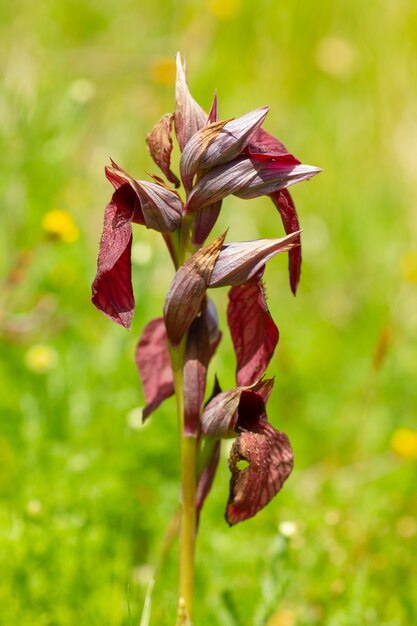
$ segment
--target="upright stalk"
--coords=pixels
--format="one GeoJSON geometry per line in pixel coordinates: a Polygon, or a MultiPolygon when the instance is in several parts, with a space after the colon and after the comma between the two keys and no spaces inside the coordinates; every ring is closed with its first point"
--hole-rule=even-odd
{"type": "MultiPolygon", "coordinates": [[[[197,517],[196,508],[197,454],[197,436],[186,433],[184,419],[184,405],[183,372],[187,337],[186,336],[178,347],[171,346],[170,353],[174,377],[174,384],[177,403],[178,422],[180,441],[180,465],[181,487],[179,544],[179,599],[177,621],[177,626],[187,626],[191,625],[194,585],[196,526],[197,517]]],[[[184,218],[181,231],[179,257],[179,265],[183,264],[186,258],[189,239],[189,224],[187,218],[184,218]]]]}

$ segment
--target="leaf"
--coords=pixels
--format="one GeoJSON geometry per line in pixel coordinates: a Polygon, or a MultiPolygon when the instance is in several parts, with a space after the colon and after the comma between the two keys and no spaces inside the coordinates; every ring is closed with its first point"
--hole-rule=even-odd
{"type": "Polygon", "coordinates": [[[233,525],[254,516],[258,512],[279,492],[292,470],[293,464],[293,453],[287,436],[273,428],[267,421],[265,416],[259,420],[258,424],[250,431],[242,432],[233,444],[229,459],[229,467],[232,474],[230,482],[230,493],[226,511],[226,519],[229,524],[233,525]],[[243,469],[238,468],[241,461],[246,461],[249,465],[243,469]]]}
{"type": "Polygon", "coordinates": [[[184,407],[184,432],[188,435],[194,435],[198,433],[200,421],[200,414],[204,399],[206,384],[207,370],[210,358],[210,341],[209,330],[207,320],[206,308],[204,305],[202,310],[192,323],[188,332],[183,373],[184,407]]]}
{"type": "MultiPolygon", "coordinates": [[[[285,230],[287,234],[301,230],[294,203],[288,190],[285,189],[270,195],[271,199],[279,211],[285,230]]],[[[300,244],[289,251],[289,267],[290,283],[291,289],[294,295],[296,294],[301,272],[301,263],[302,259],[301,252],[301,240],[299,238],[294,242],[300,244]]]]}
{"type": "Polygon", "coordinates": [[[142,383],[147,404],[143,411],[143,420],[147,419],[154,410],[166,399],[174,394],[174,389],[173,376],[168,348],[166,331],[163,318],[156,318],[147,324],[138,343],[135,355],[136,363],[142,383]]]}
{"type": "Polygon", "coordinates": [[[278,330],[269,312],[261,279],[254,279],[241,285],[233,287],[229,292],[229,302],[227,310],[228,323],[237,361],[237,370],[236,374],[237,384],[241,386],[253,384],[263,375],[273,354],[279,338],[278,330]]]}
{"type": "Polygon", "coordinates": [[[221,249],[211,274],[209,285],[211,287],[232,286],[241,284],[248,281],[259,273],[264,267],[267,261],[280,252],[284,252],[290,250],[294,244],[294,240],[298,237],[298,233],[293,233],[284,237],[276,239],[265,239],[243,242],[235,242],[224,244],[221,249]]]}
{"type": "Polygon", "coordinates": [[[163,184],[145,181],[139,181],[134,179],[112,161],[112,166],[105,168],[107,178],[116,187],[128,183],[135,193],[141,209],[146,227],[150,228],[162,233],[172,232],[177,229],[182,219],[182,203],[177,193],[163,184]]]}
{"type": "Polygon", "coordinates": [[[177,189],[180,185],[180,181],[170,169],[170,163],[173,144],[171,135],[174,116],[173,114],[166,114],[161,118],[147,135],[146,140],[151,156],[156,164],[160,167],[169,182],[173,183],[177,189]]]}
{"type": "Polygon", "coordinates": [[[213,441],[206,440],[207,445],[210,445],[212,449],[207,462],[204,467],[199,478],[196,496],[196,503],[197,513],[200,512],[211,489],[217,469],[220,457],[221,442],[219,440],[213,441]]]}
{"type": "Polygon", "coordinates": [[[125,184],[115,191],[110,202],[105,209],[104,222],[99,249],[97,272],[92,287],[92,301],[96,307],[112,320],[126,328],[130,328],[132,318],[135,305],[131,279],[131,258],[132,230],[131,223],[135,217],[140,219],[140,213],[137,209],[135,196],[129,185],[125,184]]]}
{"type": "Polygon", "coordinates": [[[177,57],[176,100],[176,104],[174,116],[175,128],[178,143],[182,151],[192,136],[201,128],[206,124],[207,119],[207,115],[197,102],[192,97],[187,85],[184,68],[182,64],[180,56],[178,52],[177,57]]]}
{"type": "Polygon", "coordinates": [[[199,250],[183,265],[177,271],[169,289],[164,306],[164,317],[168,338],[174,345],[178,345],[199,311],[208,286],[213,268],[226,234],[223,234],[210,245],[199,250]]]}

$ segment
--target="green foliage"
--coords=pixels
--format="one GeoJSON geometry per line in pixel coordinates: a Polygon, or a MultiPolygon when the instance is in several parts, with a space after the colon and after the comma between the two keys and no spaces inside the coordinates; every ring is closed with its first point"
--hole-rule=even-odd
{"type": "MultiPolygon", "coordinates": [[[[135,176],[154,169],[142,139],[157,117],[172,109],[172,64],[177,48],[188,56],[190,84],[196,98],[208,108],[214,87],[219,89],[221,118],[271,103],[267,127],[299,157],[325,168],[320,178],[293,190],[304,232],[304,273],[296,300],[288,292],[284,255],[272,261],[267,271],[269,306],[283,336],[270,369],[278,375],[269,411],[272,422],[288,434],[295,450],[296,470],[278,499],[251,521],[230,530],[222,520],[227,494],[226,458],[202,516],[197,559],[196,625],[240,626],[404,626],[417,622],[413,557],[417,549],[415,449],[391,451],[391,437],[400,427],[415,428],[417,345],[417,253],[415,240],[416,100],[417,6],[407,2],[283,2],[239,0],[142,3],[62,0],[37,3],[22,1],[2,6],[0,23],[2,90],[0,97],[1,213],[0,245],[2,359],[0,363],[0,623],[23,626],[138,625],[148,582],[177,501],[178,467],[174,400],[168,400],[146,426],[141,429],[137,409],[144,403],[132,357],[143,324],[160,313],[169,281],[166,252],[155,234],[138,229],[134,250],[138,311],[131,334],[110,324],[89,303],[103,209],[111,190],[102,173],[109,154],[135,176]],[[68,226],[57,223],[58,237],[48,238],[43,225],[44,215],[57,208],[70,214],[80,232],[67,244],[68,226]]],[[[247,203],[233,198],[226,201],[214,236],[229,226],[235,240],[282,235],[280,219],[266,198],[247,203]]],[[[172,624],[176,606],[176,544],[163,565],[153,596],[151,624],[172,624]]],[[[213,366],[225,389],[233,385],[234,360],[227,332],[213,366]]],[[[214,293],[219,309],[224,311],[224,294],[214,293]]]]}

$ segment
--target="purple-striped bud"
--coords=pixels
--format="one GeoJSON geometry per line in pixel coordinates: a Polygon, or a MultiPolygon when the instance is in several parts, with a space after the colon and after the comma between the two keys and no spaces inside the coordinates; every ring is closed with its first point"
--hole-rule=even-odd
{"type": "Polygon", "coordinates": [[[176,90],[176,104],[174,116],[176,137],[181,150],[182,151],[192,136],[206,124],[207,120],[207,115],[198,103],[192,97],[187,84],[184,67],[181,61],[180,55],[178,52],[176,61],[177,65],[176,90]]]}

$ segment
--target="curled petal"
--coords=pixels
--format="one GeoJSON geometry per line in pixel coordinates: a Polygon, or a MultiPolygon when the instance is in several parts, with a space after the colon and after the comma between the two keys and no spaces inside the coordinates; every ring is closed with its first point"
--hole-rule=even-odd
{"type": "Polygon", "coordinates": [[[237,369],[236,376],[238,385],[251,385],[263,375],[273,354],[279,338],[278,330],[268,310],[262,281],[254,279],[241,285],[233,287],[229,293],[229,302],[227,310],[228,323],[237,361],[237,369]]]}
{"type": "Polygon", "coordinates": [[[229,459],[229,467],[232,474],[230,484],[230,494],[226,512],[226,519],[230,526],[252,517],[267,504],[281,489],[292,470],[293,464],[293,453],[287,435],[276,430],[263,418],[253,430],[244,432],[237,438],[233,444],[229,459]],[[242,461],[248,464],[243,470],[239,466],[242,461]]]}
{"type": "Polygon", "coordinates": [[[257,274],[264,266],[266,262],[278,253],[287,251],[291,249],[300,233],[293,233],[282,238],[274,239],[265,239],[243,242],[234,242],[223,245],[212,272],[209,284],[210,287],[232,286],[241,284],[248,281],[257,274]]]}
{"type": "Polygon", "coordinates": [[[174,394],[174,389],[173,376],[168,348],[166,332],[163,318],[157,318],[148,323],[145,327],[137,346],[135,357],[136,362],[142,383],[147,404],[143,411],[143,418],[144,420],[166,399],[174,394]]]}
{"type": "Polygon", "coordinates": [[[173,114],[166,114],[159,120],[152,130],[152,131],[147,134],[146,141],[151,155],[154,161],[161,169],[169,182],[173,183],[176,187],[180,187],[180,181],[170,169],[170,162],[173,146],[171,134],[172,132],[172,126],[174,117],[173,114]]]}
{"type": "Polygon", "coordinates": [[[265,402],[264,398],[268,398],[274,381],[273,379],[264,379],[250,386],[241,386],[228,391],[216,394],[207,404],[202,414],[201,423],[202,433],[207,436],[218,438],[226,438],[235,437],[239,429],[249,429],[258,421],[260,417],[265,411],[265,402]]]}
{"type": "Polygon", "coordinates": [[[210,245],[197,251],[176,273],[169,289],[164,306],[164,317],[168,338],[174,345],[178,345],[199,311],[210,281],[212,271],[224,240],[225,234],[218,238],[210,245]]]}
{"type": "Polygon", "coordinates": [[[258,127],[262,124],[270,107],[263,107],[238,118],[224,122],[219,122],[206,126],[195,134],[189,142],[183,152],[180,163],[181,175],[186,187],[191,188],[193,178],[197,172],[207,170],[217,165],[231,161],[239,155],[246,146],[250,138],[258,127]]]}
{"type": "Polygon", "coordinates": [[[199,180],[190,194],[184,209],[186,213],[192,212],[200,208],[218,201],[231,194],[244,199],[248,199],[270,194],[301,181],[309,179],[321,171],[319,168],[303,164],[295,165],[288,163],[285,158],[265,161],[260,161],[246,157],[239,157],[233,161],[214,167],[199,180]]]}
{"type": "MultiPolygon", "coordinates": [[[[301,230],[294,203],[288,190],[285,189],[270,195],[271,199],[279,211],[285,230],[287,234],[301,230]]],[[[291,289],[294,295],[296,294],[301,272],[301,240],[296,238],[295,243],[300,244],[289,251],[289,272],[291,289]]]]}
{"type": "Polygon", "coordinates": [[[112,320],[126,328],[130,328],[135,304],[131,279],[131,258],[132,230],[131,223],[135,216],[140,218],[140,213],[136,208],[136,198],[129,185],[124,184],[114,192],[111,202],[106,206],[103,229],[100,243],[98,260],[97,271],[92,287],[92,300],[96,307],[112,320]]]}
{"type": "Polygon", "coordinates": [[[187,84],[184,68],[178,52],[177,57],[176,100],[176,104],[174,117],[177,140],[181,150],[182,151],[192,136],[207,123],[207,115],[197,102],[192,97],[187,84]]]}
{"type": "Polygon", "coordinates": [[[129,175],[112,161],[112,167],[106,167],[106,175],[110,182],[117,188],[123,184],[129,184],[132,189],[135,193],[140,205],[144,218],[144,222],[146,226],[162,233],[175,231],[181,222],[182,216],[182,203],[177,193],[165,186],[154,182],[142,181],[138,181],[129,176],[129,175]]]}

